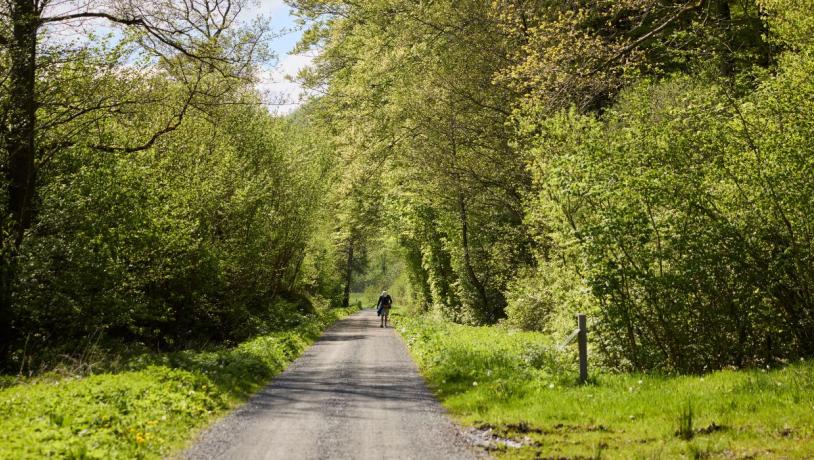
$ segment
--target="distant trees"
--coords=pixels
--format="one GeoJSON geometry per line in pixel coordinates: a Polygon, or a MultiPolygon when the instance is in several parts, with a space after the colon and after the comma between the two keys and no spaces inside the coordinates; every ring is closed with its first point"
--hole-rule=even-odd
{"type": "Polygon", "coordinates": [[[411,246],[415,261],[409,264],[415,278],[424,280],[417,291],[422,293],[417,300],[433,304],[451,318],[463,321],[493,322],[502,316],[505,302],[502,292],[518,265],[530,262],[529,254],[518,241],[530,241],[522,227],[521,191],[529,182],[522,162],[509,144],[511,130],[506,126],[511,112],[512,91],[493,85],[492,77],[506,59],[507,45],[491,16],[491,8],[478,1],[454,6],[446,2],[427,3],[378,1],[362,4],[297,1],[303,14],[317,20],[302,46],[318,46],[321,51],[316,68],[304,78],[308,83],[328,90],[322,101],[332,107],[329,124],[335,128],[337,142],[345,156],[372,169],[385,195],[393,219],[385,227],[401,232],[403,241],[411,246]]]}

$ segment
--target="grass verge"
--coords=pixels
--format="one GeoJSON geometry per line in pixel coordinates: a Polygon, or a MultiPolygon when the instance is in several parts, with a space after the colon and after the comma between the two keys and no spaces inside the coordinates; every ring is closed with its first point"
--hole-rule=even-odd
{"type": "Polygon", "coordinates": [[[814,458],[814,364],[803,362],[772,370],[725,370],[701,376],[673,376],[622,374],[596,374],[588,385],[577,385],[572,355],[557,352],[544,335],[512,331],[499,327],[470,327],[451,324],[433,318],[397,316],[395,322],[432,389],[457,421],[492,441],[487,444],[497,458],[814,458]]]}
{"type": "Polygon", "coordinates": [[[156,355],[143,355],[129,361],[124,371],[77,378],[56,378],[46,376],[0,390],[0,458],[24,459],[49,457],[81,459],[86,458],[160,458],[182,448],[198,430],[209,424],[212,420],[245,399],[283,369],[319,337],[322,331],[336,320],[351,313],[356,309],[330,309],[307,318],[292,330],[257,337],[234,348],[202,352],[188,351],[156,355]]]}

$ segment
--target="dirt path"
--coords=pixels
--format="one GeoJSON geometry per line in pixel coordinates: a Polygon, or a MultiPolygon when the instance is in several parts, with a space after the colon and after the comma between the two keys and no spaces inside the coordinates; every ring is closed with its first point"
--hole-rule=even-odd
{"type": "Polygon", "coordinates": [[[195,459],[470,459],[475,457],[465,446],[453,424],[446,417],[444,411],[427,388],[404,344],[393,329],[381,329],[374,310],[365,310],[339,322],[325,333],[319,341],[268,386],[241,407],[206,431],[195,445],[184,454],[186,458],[195,459]]]}

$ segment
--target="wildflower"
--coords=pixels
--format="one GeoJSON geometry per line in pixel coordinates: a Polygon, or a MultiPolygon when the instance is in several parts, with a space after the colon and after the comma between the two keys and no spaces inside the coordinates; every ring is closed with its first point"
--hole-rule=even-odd
{"type": "Polygon", "coordinates": [[[638,384],[641,385],[643,384],[643,380],[638,380],[638,384]]]}
{"type": "Polygon", "coordinates": [[[137,444],[143,444],[146,440],[146,439],[142,433],[137,433],[135,439],[137,444]]]}
{"type": "Polygon", "coordinates": [[[628,388],[628,391],[632,393],[634,390],[634,389],[632,386],[628,388]]]}
{"type": "Polygon", "coordinates": [[[478,384],[478,382],[477,381],[473,381],[472,386],[477,386],[478,384]]]}
{"type": "Polygon", "coordinates": [[[549,390],[550,389],[556,388],[555,387],[554,383],[550,383],[548,386],[549,390]]]}
{"type": "Polygon", "coordinates": [[[636,419],[636,418],[634,415],[630,415],[629,417],[629,421],[630,419],[631,421],[636,419]]]}
{"type": "Polygon", "coordinates": [[[490,369],[488,369],[486,373],[488,375],[486,376],[491,376],[492,374],[492,370],[490,369]]]}
{"type": "Polygon", "coordinates": [[[701,381],[703,382],[705,380],[704,377],[701,377],[700,380],[701,381]]]}

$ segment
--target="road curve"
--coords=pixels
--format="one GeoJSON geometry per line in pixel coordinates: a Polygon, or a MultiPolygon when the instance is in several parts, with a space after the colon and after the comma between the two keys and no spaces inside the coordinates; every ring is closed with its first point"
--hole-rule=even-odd
{"type": "Polygon", "coordinates": [[[183,456],[190,459],[471,459],[476,457],[464,444],[457,429],[447,418],[443,409],[427,388],[403,342],[393,329],[381,329],[374,310],[365,310],[340,321],[324,333],[322,337],[284,372],[242,406],[210,427],[183,456]]]}

